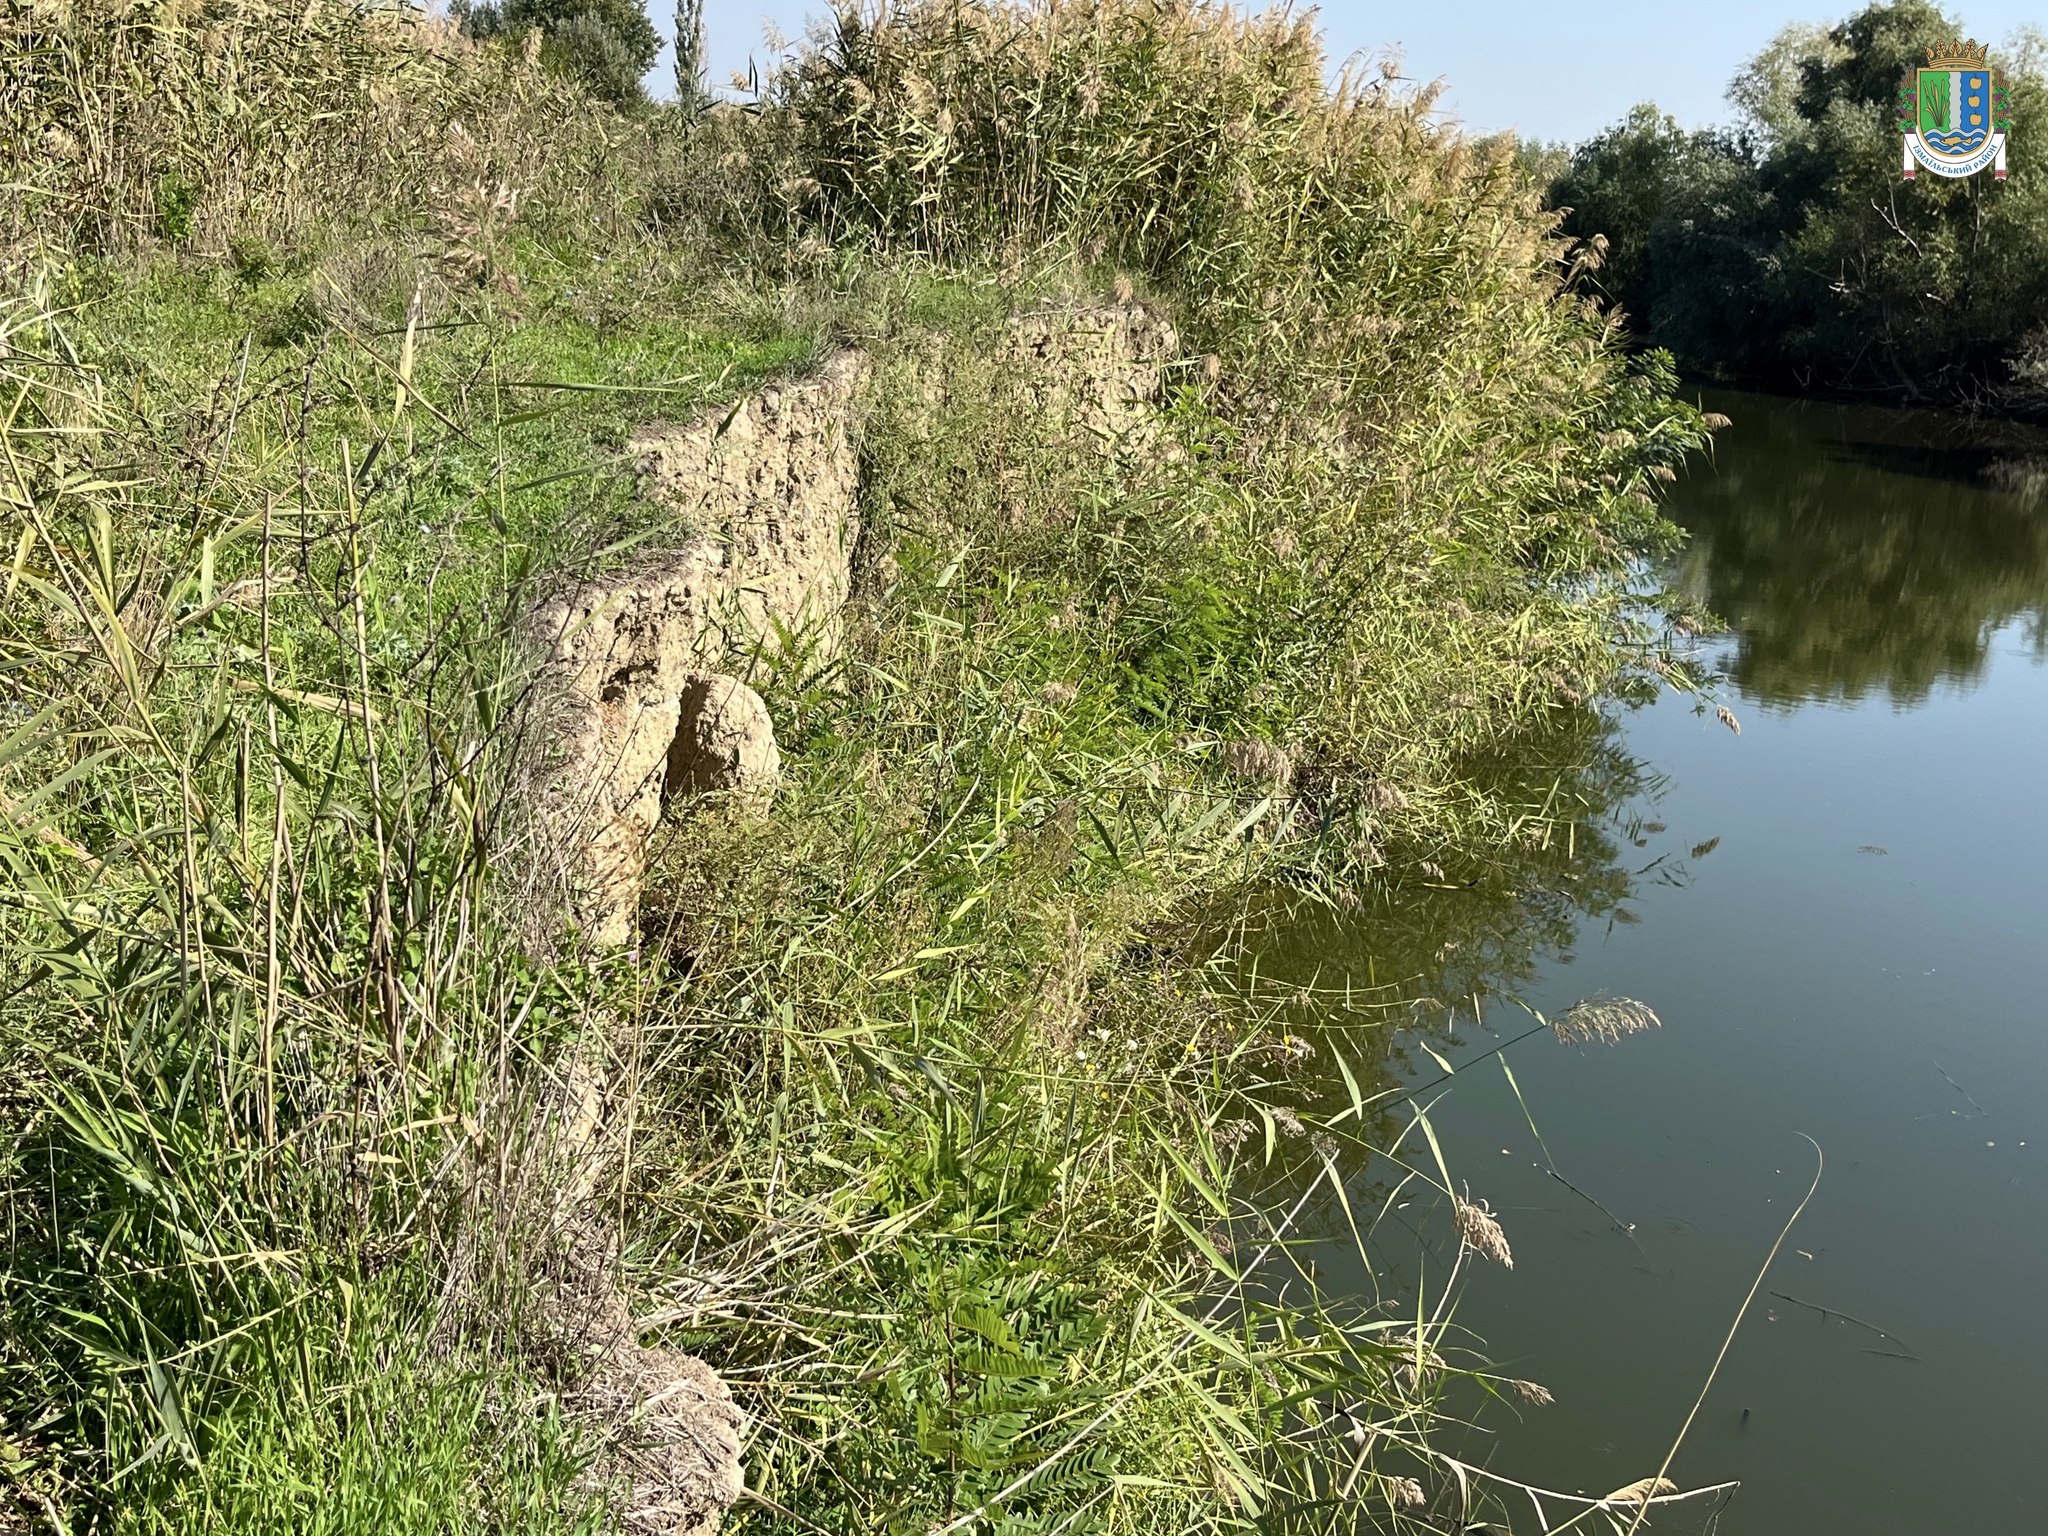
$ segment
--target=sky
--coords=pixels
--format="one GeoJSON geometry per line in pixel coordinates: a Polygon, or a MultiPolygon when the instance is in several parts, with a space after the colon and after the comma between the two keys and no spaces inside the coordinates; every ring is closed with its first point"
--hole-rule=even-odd
{"type": "MultiPolygon", "coordinates": [[[[1803,0],[1581,0],[1563,7],[1526,0],[1442,0],[1429,6],[1333,0],[1318,9],[1332,58],[1398,47],[1408,78],[1444,81],[1443,112],[1478,132],[1510,130],[1541,140],[1577,142],[1616,122],[1637,102],[1651,99],[1689,128],[1725,122],[1731,115],[1722,96],[1731,77],[1784,26],[1795,21],[1833,23],[1860,5],[1803,0]]],[[[787,38],[801,38],[806,17],[828,9],[812,0],[705,0],[707,44],[712,84],[773,57],[763,40],[764,23],[772,23],[787,38]]],[[[1965,35],[1996,44],[2024,23],[2048,20],[2043,0],[1951,0],[1945,8],[1965,21],[1965,35]]],[[[666,0],[647,0],[655,23],[666,31],[671,23],[666,0]]],[[[664,55],[650,84],[668,95],[671,65],[664,55]]]]}

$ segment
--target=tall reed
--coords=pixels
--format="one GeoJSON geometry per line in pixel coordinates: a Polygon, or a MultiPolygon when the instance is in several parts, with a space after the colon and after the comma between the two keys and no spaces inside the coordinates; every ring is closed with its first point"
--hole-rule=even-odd
{"type": "Polygon", "coordinates": [[[843,21],[752,114],[633,124],[405,9],[231,4],[196,12],[105,3],[14,12],[0,31],[10,276],[0,369],[6,572],[0,640],[12,711],[0,751],[0,1107],[11,1244],[0,1268],[0,1463],[49,1525],[127,1530],[589,1530],[622,1516],[617,1464],[536,1315],[568,1242],[536,1123],[579,1050],[617,1057],[624,1159],[601,1194],[646,1333],[711,1358],[756,1416],[751,1524],[868,1531],[1429,1529],[1480,1513],[1474,1470],[1436,1438],[1450,1391],[1518,1392],[1459,1348],[1454,1293],[1384,1266],[1362,1200],[1423,1187],[1483,1215],[1390,1075],[1385,1034],[1309,1054],[1289,1008],[1206,957],[1213,916],[1276,882],[1338,905],[1456,851],[1482,863],[1553,834],[1552,813],[1479,783],[1470,760],[1662,663],[1630,606],[1633,562],[1667,543],[1653,489],[1703,427],[1559,285],[1558,248],[1502,151],[1449,134],[1386,78],[1326,89],[1308,24],[1193,5],[914,3],[843,21]],[[678,518],[636,500],[616,450],[636,421],[694,411],[804,357],[828,333],[868,345],[878,365],[862,452],[868,560],[844,658],[826,665],[801,640],[744,662],[774,713],[789,775],[770,819],[679,813],[656,858],[639,949],[588,965],[527,942],[497,817],[521,745],[519,617],[542,583],[680,534],[678,518]],[[1065,429],[1005,357],[1020,310],[1089,304],[1173,313],[1188,342],[1143,433],[1109,451],[1065,429]],[[1353,1230],[1376,1294],[1329,1297],[1296,1247],[1310,1220],[1353,1230]],[[1350,1101],[1319,1116],[1310,1060],[1350,1101]]]}

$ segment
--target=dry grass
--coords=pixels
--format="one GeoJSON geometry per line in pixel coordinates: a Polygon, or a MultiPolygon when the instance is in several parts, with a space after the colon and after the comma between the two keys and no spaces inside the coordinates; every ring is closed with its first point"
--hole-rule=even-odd
{"type": "Polygon", "coordinates": [[[1503,1229],[1485,1202],[1458,1198],[1454,1203],[1454,1219],[1462,1243],[1481,1256],[1510,1270],[1514,1267],[1512,1254],[1503,1229]]]}
{"type": "Polygon", "coordinates": [[[473,205],[515,188],[539,207],[620,225],[633,217],[633,154],[645,140],[577,91],[510,52],[476,49],[441,19],[404,5],[316,0],[289,13],[266,0],[155,4],[137,0],[52,0],[0,12],[0,143],[15,146],[7,185],[0,195],[0,250],[127,253],[173,247],[222,254],[242,239],[282,252],[330,233],[338,221],[400,237],[427,216],[460,223],[473,205]]]}
{"type": "Polygon", "coordinates": [[[1661,1026],[1661,1020],[1648,1005],[1634,999],[1596,997],[1580,1001],[1551,1021],[1551,1028],[1559,1040],[1568,1044],[1615,1044],[1631,1035],[1661,1026]]]}

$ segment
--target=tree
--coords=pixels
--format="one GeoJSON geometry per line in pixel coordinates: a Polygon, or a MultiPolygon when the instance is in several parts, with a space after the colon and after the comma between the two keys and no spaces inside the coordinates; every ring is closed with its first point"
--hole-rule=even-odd
{"type": "Polygon", "coordinates": [[[674,13],[674,82],[678,107],[688,116],[694,117],[701,111],[708,98],[704,83],[705,70],[703,0],[677,0],[674,13]]]}
{"type": "Polygon", "coordinates": [[[661,38],[638,0],[465,0],[454,0],[454,10],[466,34],[473,37],[516,36],[536,27],[542,36],[541,59],[546,66],[581,80],[594,95],[626,108],[646,105],[642,80],[660,50],[661,38]]]}
{"type": "Polygon", "coordinates": [[[1689,180],[1696,145],[1676,121],[1647,102],[1634,107],[1624,121],[1579,147],[1551,189],[1551,203],[1567,210],[1564,231],[1583,240],[1604,235],[1608,249],[1595,281],[1598,288],[1627,315],[1638,334],[1646,337],[1657,287],[1649,256],[1651,236],[1689,180]]]}
{"type": "Polygon", "coordinates": [[[1836,62],[1841,50],[1826,26],[1809,23],[1795,23],[1784,28],[1731,82],[1725,97],[1735,109],[1739,126],[1764,146],[1773,146],[1794,135],[1803,122],[1798,109],[1798,96],[1803,70],[1810,61],[1836,62]]]}
{"type": "Polygon", "coordinates": [[[1673,189],[1645,242],[1652,289],[1646,312],[1649,334],[1693,372],[1740,377],[1766,370],[1775,362],[1774,339],[1783,326],[1784,276],[1784,208],[1761,184],[1753,140],[1712,133],[1695,135],[1683,166],[1684,180],[1673,189]]]}
{"type": "Polygon", "coordinates": [[[1529,184],[1539,189],[1549,188],[1563,173],[1571,162],[1572,150],[1568,144],[1518,137],[1514,142],[1513,154],[1516,165],[1529,184]]]}
{"type": "Polygon", "coordinates": [[[2008,151],[2011,179],[1900,178],[1899,85],[1930,44],[1965,35],[1959,24],[1925,0],[1882,0],[1831,28],[1789,27],[1755,58],[1729,88],[1742,129],[1690,134],[1652,107],[1637,107],[1623,123],[1580,146],[1549,192],[1569,234],[1609,241],[1600,289],[1624,311],[1636,340],[1670,349],[1688,370],[1951,400],[2021,387],[2039,392],[2048,377],[2048,137],[2023,126],[2048,121],[2040,39],[2025,34],[2001,57],[2019,131],[2008,151]]]}
{"type": "MultiPolygon", "coordinates": [[[[1841,387],[1886,390],[1912,398],[1953,398],[2005,377],[2017,342],[2048,318],[2048,247],[2040,239],[2038,214],[2048,208],[2040,145],[2022,132],[2011,145],[2012,179],[2001,185],[1984,176],[1958,181],[1924,174],[1908,186],[1901,178],[1896,102],[1901,82],[1933,43],[1964,35],[1959,22],[1925,0],[1886,0],[1849,17],[1797,63],[1796,119],[1759,169],[1764,191],[1789,210],[1783,247],[1786,313],[1778,344],[1787,370],[1841,387]]],[[[2041,81],[2003,59],[2016,103],[2041,101],[2041,81]]]]}

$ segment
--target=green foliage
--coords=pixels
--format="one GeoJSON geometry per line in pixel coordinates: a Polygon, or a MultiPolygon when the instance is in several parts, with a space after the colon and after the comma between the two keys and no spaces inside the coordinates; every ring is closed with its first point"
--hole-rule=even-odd
{"type": "Polygon", "coordinates": [[[1708,135],[1687,134],[1674,119],[1645,103],[1634,108],[1622,123],[1579,146],[1550,185],[1550,197],[1567,209],[1566,227],[1587,240],[1599,239],[1603,245],[1592,283],[1633,316],[1647,316],[1652,295],[1651,233],[1665,224],[1675,204],[1690,197],[1716,154],[1741,151],[1708,135]]]}
{"type": "Polygon", "coordinates": [[[467,36],[479,38],[520,37],[538,31],[542,62],[580,83],[597,98],[621,107],[643,107],[647,100],[643,80],[661,47],[660,36],[647,16],[643,0],[504,0],[504,4],[486,3],[458,4],[454,10],[467,36]]]}
{"type": "Polygon", "coordinates": [[[706,62],[703,7],[703,0],[677,0],[673,16],[673,76],[677,106],[687,117],[694,118],[701,114],[710,99],[706,84],[706,62]]]}
{"type": "Polygon", "coordinates": [[[1651,107],[1638,107],[1624,123],[1579,147],[1549,191],[1571,234],[1607,242],[1598,288],[1627,315],[1639,341],[1670,349],[1684,366],[1702,372],[1947,401],[1986,399],[2032,410],[2044,400],[2031,370],[2048,328],[2048,186],[2040,134],[2025,127],[2048,119],[2048,83],[2035,50],[1992,60],[2005,70],[2017,123],[2009,148],[2011,179],[1919,177],[1902,183],[1896,118],[1900,84],[1931,43],[1963,35],[1958,23],[1923,0],[1885,0],[1828,29],[1793,27],[1756,58],[1728,93],[1746,121],[1740,134],[1686,133],[1651,107]]]}
{"type": "Polygon", "coordinates": [[[1656,491],[1704,434],[1658,355],[1626,361],[1590,306],[1559,290],[1556,242],[1508,145],[1463,141],[1386,78],[1330,91],[1306,21],[1131,3],[908,6],[849,20],[752,114],[620,115],[639,11],[549,9],[539,71],[512,45],[473,48],[412,11],[241,2],[200,28],[160,28],[155,8],[71,8],[48,33],[0,22],[6,144],[81,148],[9,162],[6,232],[63,247],[4,311],[1,658],[18,701],[0,745],[0,940],[20,970],[0,999],[0,1181],[13,1243],[0,1267],[0,1463],[63,1514],[110,1529],[586,1531],[608,1516],[603,1456],[533,1313],[557,1262],[558,1181],[527,1134],[557,1066],[602,1030],[636,1088],[629,1154],[603,1192],[650,1326],[720,1366],[757,1418],[749,1482],[811,1529],[902,1532],[1424,1530],[1477,1514],[1472,1469],[1431,1438],[1450,1384],[1474,1375],[1445,1306],[1360,1244],[1397,1311],[1334,1303],[1291,1266],[1295,1213],[1348,1200],[1402,1129],[1384,1019],[1319,1047],[1315,1082],[1287,1028],[1322,999],[1246,983],[1213,936],[1274,894],[1347,906],[1450,863],[1506,905],[1538,843],[1608,902],[1622,878],[1559,818],[1571,795],[1475,774],[1474,761],[1665,662],[1640,607],[1639,560],[1670,545],[1656,491]],[[773,710],[787,775],[767,818],[694,805],[653,860],[641,945],[588,968],[532,943],[497,817],[521,761],[522,618],[542,587],[674,539],[682,515],[635,499],[618,450],[638,422],[690,415],[808,357],[826,336],[859,340],[878,367],[862,441],[863,576],[839,660],[799,636],[740,665],[773,710]],[[1165,412],[1119,428],[1063,415],[1014,363],[1019,313],[1120,287],[1115,316],[1179,315],[1193,354],[1162,363],[1165,412]],[[141,262],[169,175],[196,185],[178,259],[141,262]]]}
{"type": "MultiPolygon", "coordinates": [[[[520,1147],[535,1086],[524,1063],[557,1059],[592,1005],[594,982],[573,966],[540,962],[486,898],[481,848],[501,787],[521,689],[514,630],[546,548],[571,561],[605,547],[624,496],[609,461],[621,424],[676,402],[686,409],[802,354],[803,341],[756,346],[705,339],[671,312],[632,332],[565,310],[551,326],[514,333],[487,323],[489,297],[432,289],[441,342],[413,350],[410,393],[393,397],[394,344],[266,331],[306,299],[271,267],[253,236],[236,242],[237,272],[157,264],[136,274],[83,265],[62,294],[44,282],[0,306],[7,474],[0,491],[13,556],[0,636],[11,691],[0,754],[0,935],[10,983],[0,1006],[0,1192],[11,1218],[0,1282],[0,1438],[33,1469],[16,1475],[71,1519],[121,1531],[598,1530],[608,1494],[583,1488],[590,1426],[560,1408],[521,1316],[531,1289],[520,1147]],[[506,1151],[505,1183],[474,1155],[470,1134],[506,1151]]],[[[340,297],[351,332],[363,305],[402,333],[408,297],[363,287],[340,297]]]]}
{"type": "Polygon", "coordinates": [[[1204,471],[1163,492],[1167,505],[1076,536],[1066,555],[1112,584],[1127,561],[1155,575],[1182,561],[1220,563],[1149,591],[1094,594],[1126,607],[1137,631],[1118,641],[1136,698],[1195,730],[1207,727],[1211,700],[1263,701],[1252,732],[1308,746],[1339,809],[1378,773],[1422,778],[1421,760],[1482,743],[1510,717],[1604,687],[1613,657],[1606,636],[1628,621],[1604,598],[1670,530],[1653,514],[1655,480],[1702,439],[1698,417],[1671,403],[1662,362],[1625,367],[1594,315],[1558,293],[1556,244],[1507,142],[1468,142],[1431,126],[1428,97],[1350,74],[1332,91],[1314,27],[1303,18],[1068,0],[1046,6],[919,4],[847,14],[823,46],[798,58],[784,92],[811,194],[806,211],[830,233],[946,261],[1006,261],[1048,247],[1133,270],[1178,306],[1192,350],[1216,353],[1217,389],[1177,376],[1223,426],[1195,449],[1204,471]],[[1541,629],[1549,663],[1508,684],[1473,655],[1473,621],[1513,649],[1541,629]],[[1427,690],[1429,729],[1395,728],[1377,700],[1427,690]],[[1310,700],[1292,708],[1278,656],[1326,669],[1310,700]]]}
{"type": "MultiPolygon", "coordinates": [[[[685,1337],[762,1391],[762,1411],[782,1428],[756,1462],[762,1492],[828,1530],[1224,1530],[1256,1510],[1287,1529],[1318,1529],[1329,1404],[1367,1402],[1390,1422],[1425,1414],[1462,1368],[1431,1328],[1431,1369],[1402,1378],[1399,1329],[1319,1296],[1304,1278],[1283,1307],[1252,1277],[1293,1124],[1350,1169],[1379,1125],[1384,1029],[1327,1035],[1366,1112],[1334,1096],[1321,1115],[1281,1036],[1290,1020],[1329,1010],[1309,989],[1245,993],[1211,936],[1279,888],[1381,898],[1428,859],[1462,849],[1461,876],[1526,915],[1525,838],[1576,851],[1576,888],[1618,899],[1599,841],[1548,821],[1572,796],[1557,784],[1493,784],[1466,772],[1459,744],[1495,741],[1525,667],[1464,628],[1459,670],[1435,643],[1317,572],[1316,486],[1249,495],[1228,475],[1227,426],[1191,391],[1164,441],[1105,465],[1003,362],[1005,317],[971,285],[934,295],[928,282],[893,284],[854,327],[880,359],[865,447],[868,514],[888,537],[838,688],[814,689],[802,658],[767,659],[755,678],[776,712],[790,773],[767,825],[698,820],[654,862],[646,944],[685,960],[687,985],[650,984],[637,1030],[667,1044],[649,1065],[637,1203],[650,1253],[692,1252],[676,1294],[715,1284],[685,1337]],[[1219,742],[1283,742],[1320,781],[1296,802],[1232,773],[1219,742]],[[1347,803],[1339,778],[1350,751],[1371,752],[1381,791],[1347,803]],[[1410,701],[1468,685],[1490,694],[1436,725],[1410,701]],[[1374,666],[1355,692],[1346,674],[1363,654],[1374,666]],[[920,326],[943,312],[943,342],[920,326]]],[[[1407,1462],[1391,1450],[1360,1475],[1366,1499],[1383,1498],[1407,1462]]]]}
{"type": "Polygon", "coordinates": [[[173,243],[182,243],[190,238],[193,228],[193,215],[202,190],[198,180],[180,171],[172,170],[159,177],[156,188],[157,229],[162,238],[173,243]]]}
{"type": "Polygon", "coordinates": [[[319,308],[302,284],[267,285],[257,291],[252,308],[252,336],[265,348],[279,349],[297,346],[317,335],[326,323],[319,308]]]}
{"type": "Polygon", "coordinates": [[[228,266],[239,284],[246,288],[257,288],[278,274],[281,260],[270,243],[261,236],[250,232],[242,232],[228,241],[228,266]]]}
{"type": "Polygon", "coordinates": [[[925,1124],[873,1134],[873,1162],[886,1173],[874,1214],[911,1225],[911,1235],[875,1258],[878,1287],[910,1305],[881,1329],[880,1342],[895,1352],[897,1364],[876,1387],[876,1407],[885,1422],[904,1426],[918,1455],[894,1459],[887,1496],[903,1506],[936,1506],[948,1515],[998,1501],[989,1529],[1020,1532],[1044,1527],[1033,1512],[1057,1514],[1079,1484],[1093,1490],[1115,1471],[1114,1456],[1099,1445],[1032,1485],[1023,1499],[1000,1499],[1007,1482],[1055,1453],[1065,1424],[1102,1406],[1111,1386],[1099,1370],[1114,1297],[1075,1278],[1070,1265],[1046,1253],[1033,1228],[1053,1213],[1062,1171],[1053,1148],[1017,1109],[979,1095],[970,1113],[946,1098],[925,1124]]]}
{"type": "Polygon", "coordinates": [[[1514,154],[1518,167],[1531,186],[1540,189],[1547,189],[1566,168],[1571,160],[1571,146],[1562,142],[1549,142],[1517,137],[1514,147],[1514,154]]]}
{"type": "Polygon", "coordinates": [[[1134,709],[1157,720],[1227,721],[1238,712],[1230,706],[1240,701],[1265,674],[1256,664],[1256,637],[1233,593],[1210,578],[1191,577],[1167,582],[1158,593],[1141,596],[1138,620],[1126,648],[1127,690],[1134,709]]]}
{"type": "Polygon", "coordinates": [[[1373,402],[1419,398],[1487,371],[1510,329],[1531,328],[1530,355],[1554,349],[1561,361],[1587,338],[1577,313],[1553,306],[1548,240],[1505,142],[1463,140],[1430,126],[1428,96],[1405,93],[1392,80],[1351,75],[1332,93],[1312,22],[1280,12],[1226,17],[1203,10],[1065,0],[1048,5],[915,5],[844,17],[829,45],[797,63],[789,90],[817,187],[815,209],[833,231],[857,230],[948,258],[1032,251],[1046,242],[1138,273],[1184,305],[1193,344],[1222,352],[1233,378],[1372,419],[1373,402]]]}

